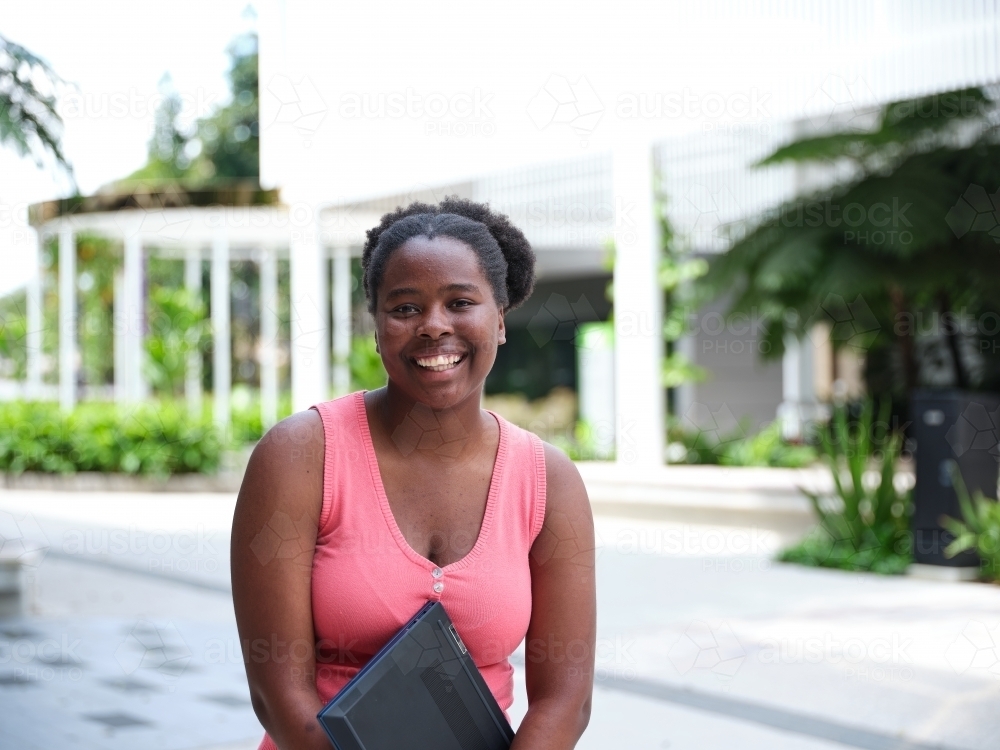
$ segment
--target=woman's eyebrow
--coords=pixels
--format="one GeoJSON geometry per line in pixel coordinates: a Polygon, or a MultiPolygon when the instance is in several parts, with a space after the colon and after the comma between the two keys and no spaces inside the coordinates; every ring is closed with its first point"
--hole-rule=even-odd
{"type": "Polygon", "coordinates": [[[477,285],[470,283],[454,283],[441,287],[440,291],[449,292],[459,291],[470,292],[480,292],[479,288],[477,285]]]}
{"type": "Polygon", "coordinates": [[[419,294],[418,290],[414,288],[404,287],[399,288],[394,288],[386,294],[386,300],[401,296],[419,294]]]}
{"type": "MultiPolygon", "coordinates": [[[[476,284],[470,283],[453,283],[439,288],[439,292],[462,292],[479,293],[480,289],[476,284]]],[[[396,287],[386,293],[386,301],[402,296],[421,294],[418,289],[410,287],[396,287]]]]}

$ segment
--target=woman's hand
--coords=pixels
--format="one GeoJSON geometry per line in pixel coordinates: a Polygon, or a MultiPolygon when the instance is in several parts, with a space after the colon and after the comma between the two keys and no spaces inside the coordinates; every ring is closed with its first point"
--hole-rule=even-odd
{"type": "Polygon", "coordinates": [[[271,429],[254,450],[241,487],[234,516],[231,545],[232,588],[235,610],[253,706],[257,717],[280,750],[329,750],[330,743],[315,716],[322,706],[315,684],[316,665],[311,586],[312,564],[323,495],[324,441],[321,418],[314,410],[294,414],[271,429]]]}
{"type": "Polygon", "coordinates": [[[543,527],[532,547],[530,558],[532,578],[532,615],[526,638],[526,673],[528,709],[512,745],[512,750],[569,750],[575,746],[589,722],[593,681],[596,628],[595,546],[592,514],[585,487],[574,464],[554,447],[546,445],[546,509],[543,527]]]}

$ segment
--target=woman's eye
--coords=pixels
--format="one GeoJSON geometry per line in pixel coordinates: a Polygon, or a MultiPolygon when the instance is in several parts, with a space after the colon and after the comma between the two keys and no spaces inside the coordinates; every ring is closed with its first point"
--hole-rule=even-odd
{"type": "Polygon", "coordinates": [[[461,299],[463,300],[457,300],[451,304],[453,305],[451,306],[464,307],[470,306],[473,303],[469,300],[461,299]]]}
{"type": "Polygon", "coordinates": [[[408,304],[404,305],[401,305],[394,310],[394,312],[408,314],[412,313],[417,312],[416,306],[408,304]]]}

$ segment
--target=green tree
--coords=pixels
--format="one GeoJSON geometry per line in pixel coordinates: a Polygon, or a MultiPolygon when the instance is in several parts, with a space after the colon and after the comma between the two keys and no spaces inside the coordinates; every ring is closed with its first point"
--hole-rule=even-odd
{"type": "Polygon", "coordinates": [[[49,153],[72,177],[72,169],[62,150],[61,141],[63,122],[56,109],[55,90],[63,82],[46,62],[23,47],[0,35],[0,143],[11,146],[22,156],[32,155],[40,165],[43,153],[49,153]]]}
{"type": "Polygon", "coordinates": [[[217,182],[235,180],[257,180],[259,176],[259,146],[258,55],[256,34],[250,33],[237,37],[228,48],[230,59],[229,79],[231,100],[194,124],[193,128],[185,129],[180,121],[183,100],[173,88],[168,74],[160,83],[164,98],[155,115],[154,133],[149,142],[147,164],[127,177],[127,181],[178,182],[189,188],[196,188],[217,182]]]}
{"type": "Polygon", "coordinates": [[[706,370],[691,362],[677,347],[677,342],[688,333],[690,314],[697,308],[698,292],[693,283],[708,273],[708,264],[704,259],[693,257],[688,248],[684,248],[675,234],[666,212],[666,200],[662,195],[658,203],[658,217],[662,250],[658,272],[658,280],[664,292],[663,332],[665,344],[665,354],[662,366],[663,384],[668,388],[675,388],[687,382],[701,382],[708,374],[706,370]]]}
{"type": "Polygon", "coordinates": [[[27,349],[26,345],[27,331],[26,296],[23,291],[0,300],[0,378],[23,379],[26,375],[27,349]]]}
{"type": "Polygon", "coordinates": [[[202,351],[208,342],[209,334],[204,305],[198,296],[183,288],[160,286],[152,291],[149,306],[149,329],[145,344],[147,354],[146,373],[152,386],[162,395],[179,396],[183,391],[189,352],[202,351]]]}
{"type": "Polygon", "coordinates": [[[998,259],[1000,192],[988,197],[986,190],[1000,186],[1000,143],[996,124],[997,102],[976,88],[892,103],[880,109],[875,126],[865,132],[842,131],[801,139],[781,148],[761,162],[761,166],[781,163],[832,166],[845,177],[811,195],[791,200],[748,227],[732,227],[736,239],[730,251],[714,261],[706,282],[714,294],[733,293],[732,312],[755,313],[765,326],[771,357],[782,354],[787,333],[801,336],[820,320],[831,324],[833,345],[850,346],[865,353],[869,391],[901,393],[918,385],[949,385],[986,388],[1000,386],[1000,360],[995,336],[978,324],[1000,310],[1000,263],[998,259]]]}

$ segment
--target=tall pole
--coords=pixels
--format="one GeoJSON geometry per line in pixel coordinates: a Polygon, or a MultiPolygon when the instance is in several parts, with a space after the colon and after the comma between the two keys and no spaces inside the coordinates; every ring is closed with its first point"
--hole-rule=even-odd
{"type": "Polygon", "coordinates": [[[326,299],[327,275],[324,270],[323,256],[315,221],[305,226],[293,227],[290,240],[291,324],[292,410],[298,412],[328,398],[328,335],[326,299]]]}
{"type": "Polygon", "coordinates": [[[617,144],[613,154],[616,252],[614,276],[615,298],[615,330],[616,460],[621,463],[649,466],[662,466],[665,438],[665,403],[661,372],[663,351],[662,328],[662,292],[658,283],[660,241],[654,201],[653,149],[650,142],[637,138],[617,144]]]}
{"type": "Polygon", "coordinates": [[[143,250],[141,236],[136,233],[125,237],[121,295],[122,311],[115,310],[116,325],[121,327],[123,378],[122,386],[123,400],[130,403],[138,403],[146,397],[142,368],[144,357],[143,347],[145,316],[143,250]]]}
{"type": "Polygon", "coordinates": [[[117,270],[113,277],[113,352],[114,396],[116,403],[123,404],[128,403],[131,399],[128,383],[128,364],[129,360],[126,306],[125,275],[123,270],[117,270]]]}
{"type": "Polygon", "coordinates": [[[34,400],[41,399],[42,373],[42,359],[43,309],[42,300],[44,271],[42,265],[41,232],[29,227],[28,232],[34,269],[26,289],[27,347],[27,398],[34,400]]]}
{"type": "Polygon", "coordinates": [[[228,233],[223,228],[214,237],[212,247],[211,278],[210,294],[213,335],[213,419],[216,426],[223,430],[228,430],[230,418],[231,365],[230,294],[229,243],[228,233]]]}
{"type": "Polygon", "coordinates": [[[278,377],[277,368],[278,308],[278,292],[277,261],[275,253],[271,248],[261,252],[260,263],[260,342],[259,355],[261,394],[261,415],[263,426],[267,429],[277,422],[278,377]]]}
{"type": "Polygon", "coordinates": [[[335,396],[345,395],[350,389],[350,372],[349,359],[351,347],[351,274],[349,249],[344,245],[334,246],[333,255],[331,287],[333,330],[333,391],[335,396]]]}
{"type": "MultiPolygon", "coordinates": [[[[202,354],[200,348],[196,346],[187,356],[185,378],[185,397],[189,415],[195,419],[200,417],[202,409],[202,354]]],[[[190,247],[186,249],[185,260],[185,289],[192,295],[193,299],[200,302],[201,296],[201,253],[198,247],[190,247]]]]}
{"type": "Polygon", "coordinates": [[[59,400],[61,409],[65,412],[71,411],[75,405],[76,397],[77,350],[76,343],[77,334],[76,265],[75,237],[72,228],[63,225],[59,232],[59,267],[58,272],[59,288],[59,400]]]}

